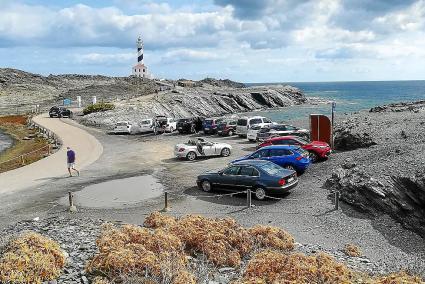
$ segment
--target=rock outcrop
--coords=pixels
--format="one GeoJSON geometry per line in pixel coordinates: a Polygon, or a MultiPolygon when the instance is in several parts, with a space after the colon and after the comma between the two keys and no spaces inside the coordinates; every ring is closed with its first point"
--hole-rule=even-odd
{"type": "Polygon", "coordinates": [[[406,102],[394,103],[386,105],[373,107],[369,111],[374,113],[379,112],[402,112],[406,111],[418,113],[417,112],[425,111],[425,101],[417,101],[415,102],[406,102]]]}

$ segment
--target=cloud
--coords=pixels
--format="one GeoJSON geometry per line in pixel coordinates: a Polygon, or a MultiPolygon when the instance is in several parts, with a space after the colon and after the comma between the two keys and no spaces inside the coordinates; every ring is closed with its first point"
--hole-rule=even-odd
{"type": "Polygon", "coordinates": [[[133,61],[135,61],[136,55],[135,51],[132,53],[113,53],[109,54],[101,53],[93,53],[81,54],[75,55],[75,60],[77,63],[84,64],[105,65],[106,64],[127,64],[133,61]]]}
{"type": "Polygon", "coordinates": [[[215,52],[207,51],[203,51],[187,49],[181,49],[177,50],[174,50],[166,53],[162,58],[162,62],[167,64],[171,63],[182,62],[195,62],[210,61],[215,60],[222,59],[226,57],[219,53],[215,52]]]}

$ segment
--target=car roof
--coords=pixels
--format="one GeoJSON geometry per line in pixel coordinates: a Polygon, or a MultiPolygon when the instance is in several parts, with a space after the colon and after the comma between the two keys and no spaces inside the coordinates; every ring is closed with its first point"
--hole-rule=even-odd
{"type": "Polygon", "coordinates": [[[261,148],[261,150],[274,149],[280,149],[295,150],[300,148],[299,146],[291,145],[269,145],[271,146],[266,146],[261,148]]]}
{"type": "Polygon", "coordinates": [[[232,164],[234,165],[261,165],[271,163],[270,161],[260,160],[242,160],[244,161],[239,161],[232,164]]]}

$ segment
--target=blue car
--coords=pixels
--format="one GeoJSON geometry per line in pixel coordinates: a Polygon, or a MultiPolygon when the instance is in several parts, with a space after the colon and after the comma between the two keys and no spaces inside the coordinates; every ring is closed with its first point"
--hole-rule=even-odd
{"type": "Polygon", "coordinates": [[[251,189],[256,199],[263,200],[269,196],[287,193],[298,184],[298,180],[296,172],[292,170],[285,169],[269,161],[255,160],[247,160],[245,161],[237,162],[220,171],[214,171],[199,175],[197,179],[197,184],[200,189],[206,192],[209,192],[214,189],[219,189],[231,191],[244,191],[248,189],[251,189]]]}
{"type": "Polygon", "coordinates": [[[308,152],[298,146],[288,145],[274,145],[272,146],[267,146],[260,149],[251,154],[235,160],[231,163],[248,160],[265,160],[270,161],[282,167],[289,169],[294,170],[299,173],[302,173],[310,166],[311,162],[308,152]]]}
{"type": "Polygon", "coordinates": [[[203,123],[203,132],[206,134],[215,134],[217,133],[217,129],[218,125],[223,119],[207,118],[209,119],[205,119],[203,123]]]}

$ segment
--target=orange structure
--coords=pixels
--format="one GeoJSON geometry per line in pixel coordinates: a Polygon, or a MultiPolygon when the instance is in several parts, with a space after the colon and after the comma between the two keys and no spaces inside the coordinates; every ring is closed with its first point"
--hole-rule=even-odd
{"type": "Polygon", "coordinates": [[[310,137],[311,141],[320,141],[328,143],[332,148],[333,146],[333,140],[332,125],[330,120],[327,116],[320,114],[311,114],[310,117],[310,137]]]}

